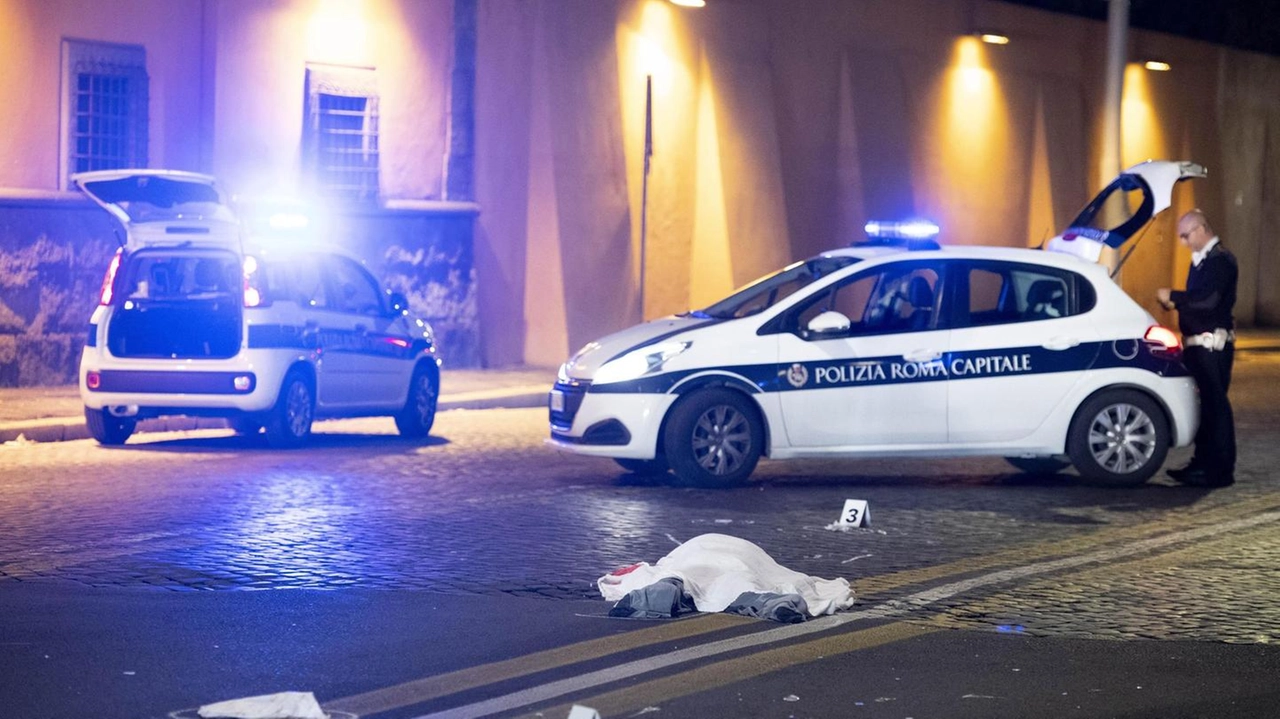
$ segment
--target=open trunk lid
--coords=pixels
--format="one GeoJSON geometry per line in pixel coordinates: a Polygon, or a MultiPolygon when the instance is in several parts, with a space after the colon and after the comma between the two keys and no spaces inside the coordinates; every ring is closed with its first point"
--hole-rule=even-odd
{"type": "Polygon", "coordinates": [[[1049,240],[1044,249],[1082,257],[1097,262],[1104,247],[1119,248],[1140,232],[1153,218],[1172,204],[1173,187],[1180,181],[1204,177],[1208,174],[1204,166],[1191,161],[1159,161],[1149,160],[1125,170],[1090,202],[1061,234],[1049,240]]]}
{"type": "Polygon", "coordinates": [[[79,173],[72,176],[73,183],[123,224],[127,233],[125,251],[157,246],[218,248],[241,252],[240,225],[213,177],[196,173],[167,170],[125,169],[79,173]]]}

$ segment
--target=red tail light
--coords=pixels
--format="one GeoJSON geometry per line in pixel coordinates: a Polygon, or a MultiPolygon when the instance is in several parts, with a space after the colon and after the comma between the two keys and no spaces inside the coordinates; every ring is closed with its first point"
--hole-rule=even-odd
{"type": "Polygon", "coordinates": [[[116,251],[105,273],[100,292],[100,305],[107,306],[111,304],[114,294],[114,286],[118,270],[122,261],[123,247],[116,251]]]}
{"type": "Polygon", "coordinates": [[[251,256],[245,256],[243,266],[243,305],[247,308],[263,307],[269,304],[264,297],[262,275],[259,265],[255,257],[251,256]]]}
{"type": "Polygon", "coordinates": [[[1147,342],[1153,345],[1152,349],[1158,352],[1167,353],[1177,353],[1181,351],[1182,347],[1179,335],[1168,328],[1158,325],[1152,325],[1147,331],[1144,337],[1147,342]]]}

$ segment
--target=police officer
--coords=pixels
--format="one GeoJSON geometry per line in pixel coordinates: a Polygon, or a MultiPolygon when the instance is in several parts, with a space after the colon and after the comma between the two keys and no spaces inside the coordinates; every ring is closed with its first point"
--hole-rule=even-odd
{"type": "Polygon", "coordinates": [[[1197,209],[1184,214],[1178,221],[1178,235],[1182,244],[1192,250],[1192,265],[1183,291],[1160,288],[1156,296],[1165,309],[1177,309],[1179,328],[1183,334],[1184,360],[1198,387],[1200,404],[1200,424],[1195,439],[1194,459],[1185,468],[1168,470],[1169,476],[1182,483],[1198,486],[1226,486],[1233,483],[1236,454],[1233,413],[1228,397],[1234,352],[1234,323],[1232,311],[1237,295],[1238,268],[1236,260],[1215,235],[1203,212],[1197,209]]]}

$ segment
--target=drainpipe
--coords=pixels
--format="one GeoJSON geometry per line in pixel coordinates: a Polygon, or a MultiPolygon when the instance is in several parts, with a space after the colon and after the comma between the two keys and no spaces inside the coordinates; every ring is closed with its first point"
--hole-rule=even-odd
{"type": "Polygon", "coordinates": [[[453,26],[454,34],[453,67],[450,84],[448,128],[443,195],[446,200],[474,201],[474,130],[475,124],[474,101],[476,76],[477,0],[455,0],[453,4],[453,26]]]}
{"type": "Polygon", "coordinates": [[[1117,176],[1123,168],[1121,109],[1124,75],[1127,59],[1127,36],[1128,32],[1130,0],[1109,0],[1108,29],[1108,41],[1103,123],[1102,150],[1099,187],[1104,186],[1117,176]]]}

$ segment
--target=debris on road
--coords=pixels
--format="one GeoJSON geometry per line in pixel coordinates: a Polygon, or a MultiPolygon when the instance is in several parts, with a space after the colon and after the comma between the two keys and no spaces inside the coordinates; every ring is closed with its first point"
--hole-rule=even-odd
{"type": "Polygon", "coordinates": [[[322,710],[312,692],[302,692],[290,691],[273,694],[234,699],[201,706],[198,711],[198,716],[202,719],[328,719],[328,715],[322,710]]]}

